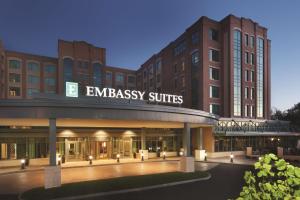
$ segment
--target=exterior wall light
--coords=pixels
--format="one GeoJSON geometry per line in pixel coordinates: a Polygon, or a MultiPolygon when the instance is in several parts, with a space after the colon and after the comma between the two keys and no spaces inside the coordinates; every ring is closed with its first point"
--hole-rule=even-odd
{"type": "Polygon", "coordinates": [[[21,161],[21,169],[25,169],[25,159],[21,159],[20,163],[21,161]]]}
{"type": "Polygon", "coordinates": [[[90,155],[89,158],[89,164],[92,165],[93,156],[90,155]]]}
{"type": "Polygon", "coordinates": [[[141,155],[141,161],[144,161],[144,154],[142,150],[141,155]]]}
{"type": "Polygon", "coordinates": [[[163,158],[165,161],[166,157],[166,152],[164,150],[163,154],[163,158]]]}
{"type": "Polygon", "coordinates": [[[183,156],[183,151],[180,151],[179,154],[181,156],[183,156]]]}
{"type": "Polygon", "coordinates": [[[231,152],[230,157],[230,162],[233,163],[233,160],[234,156],[231,152]]]}
{"type": "Polygon", "coordinates": [[[61,165],[61,157],[59,155],[58,160],[58,165],[61,165]]]}
{"type": "Polygon", "coordinates": [[[117,154],[117,161],[119,164],[120,160],[120,154],[117,154]]]}

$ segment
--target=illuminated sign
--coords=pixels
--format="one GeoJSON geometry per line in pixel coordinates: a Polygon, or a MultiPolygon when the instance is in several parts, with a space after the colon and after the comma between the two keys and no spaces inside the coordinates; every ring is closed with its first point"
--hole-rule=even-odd
{"type": "Polygon", "coordinates": [[[67,98],[68,97],[78,97],[78,83],[72,82],[66,82],[66,87],[65,89],[67,98]]]}
{"type": "MultiPolygon", "coordinates": [[[[110,88],[102,88],[91,86],[86,86],[86,93],[85,95],[90,97],[111,98],[121,99],[136,100],[146,100],[144,96],[148,96],[148,101],[153,102],[167,103],[176,104],[182,104],[183,102],[183,97],[178,95],[166,94],[163,93],[149,92],[148,95],[144,95],[147,93],[136,90],[125,90],[110,88]]],[[[78,84],[77,83],[73,84],[71,83],[73,82],[66,82],[66,96],[71,97],[78,97],[78,84]],[[77,96],[75,95],[76,93],[77,91],[77,96]]]]}

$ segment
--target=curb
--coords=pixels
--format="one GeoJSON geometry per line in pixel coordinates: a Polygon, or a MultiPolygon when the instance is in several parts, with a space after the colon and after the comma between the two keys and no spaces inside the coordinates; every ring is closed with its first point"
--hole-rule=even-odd
{"type": "MultiPolygon", "coordinates": [[[[201,181],[208,180],[212,177],[210,173],[209,172],[207,177],[206,177],[188,180],[174,182],[156,185],[143,187],[127,189],[114,191],[103,192],[90,194],[82,195],[67,197],[51,199],[52,200],[73,200],[89,198],[96,197],[100,197],[109,195],[120,194],[131,192],[136,192],[153,189],[160,188],[184,184],[196,182],[201,181]]],[[[18,199],[20,200],[24,200],[25,199],[21,198],[22,193],[18,195],[18,199]]]]}
{"type": "Polygon", "coordinates": [[[210,163],[221,164],[236,165],[251,166],[253,166],[254,162],[253,164],[247,163],[240,163],[234,162],[232,163],[228,162],[224,162],[212,161],[196,161],[194,162],[203,163],[210,163]]]}

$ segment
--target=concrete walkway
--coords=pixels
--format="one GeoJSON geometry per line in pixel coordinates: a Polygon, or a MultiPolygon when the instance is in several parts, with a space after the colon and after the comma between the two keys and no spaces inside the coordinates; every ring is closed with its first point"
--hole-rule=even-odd
{"type": "MultiPolygon", "coordinates": [[[[178,161],[166,161],[164,162],[149,162],[139,163],[119,164],[113,165],[91,166],[71,168],[62,168],[62,184],[67,183],[84,181],[100,179],[105,179],[124,176],[128,176],[159,173],[177,171],[178,161]]],[[[16,173],[4,174],[0,175],[0,194],[15,194],[37,187],[42,187],[44,184],[44,171],[42,170],[34,171],[28,171],[16,173]]]]}
{"type": "MultiPolygon", "coordinates": [[[[3,174],[7,174],[19,172],[36,171],[38,171],[43,170],[46,165],[31,165],[21,170],[20,166],[8,167],[1,167],[0,165],[0,175],[3,174]]],[[[126,159],[120,159],[120,163],[117,163],[116,159],[93,160],[93,166],[108,165],[116,164],[135,163],[139,163],[142,161],[139,159],[128,158],[126,159]]],[[[90,166],[89,161],[76,161],[72,162],[67,162],[61,165],[62,168],[66,168],[83,167],[90,166]]],[[[156,162],[163,161],[163,159],[161,158],[152,158],[154,159],[150,159],[143,161],[146,162],[156,162]]],[[[168,161],[177,161],[181,158],[179,157],[170,157],[165,159],[168,161]]]]}

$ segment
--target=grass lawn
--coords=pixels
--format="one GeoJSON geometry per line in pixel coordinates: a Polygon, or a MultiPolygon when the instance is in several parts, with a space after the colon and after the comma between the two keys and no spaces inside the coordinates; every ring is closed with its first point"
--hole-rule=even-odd
{"type": "Polygon", "coordinates": [[[136,176],[121,177],[117,178],[102,180],[97,180],[74,183],[64,184],[61,187],[57,188],[46,189],[42,188],[35,188],[31,190],[25,192],[22,196],[23,199],[33,200],[48,199],[64,197],[82,195],[94,193],[105,192],[116,190],[128,189],[133,188],[149,186],[180,181],[207,177],[209,173],[205,172],[196,171],[191,173],[173,172],[166,173],[136,176]]]}

